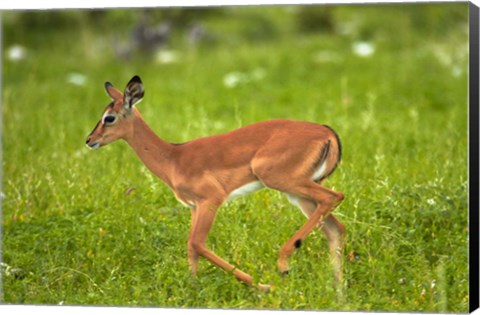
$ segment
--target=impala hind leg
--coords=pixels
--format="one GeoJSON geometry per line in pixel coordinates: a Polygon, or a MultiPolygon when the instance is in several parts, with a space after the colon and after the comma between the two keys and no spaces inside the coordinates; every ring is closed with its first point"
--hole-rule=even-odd
{"type": "MultiPolygon", "coordinates": [[[[323,222],[319,223],[318,228],[323,231],[329,244],[330,254],[330,260],[334,271],[335,281],[338,288],[341,288],[343,283],[343,252],[345,229],[344,225],[332,214],[331,214],[324,218],[323,222]]],[[[301,198],[287,194],[288,200],[294,205],[300,208],[307,218],[314,212],[317,206],[313,201],[303,198],[301,198]]]]}
{"type": "Polygon", "coordinates": [[[254,285],[252,276],[236,268],[218,256],[206,247],[206,240],[209,232],[213,224],[217,211],[218,206],[206,203],[202,204],[199,204],[194,211],[195,219],[191,219],[193,224],[188,243],[189,253],[189,257],[195,265],[193,266],[195,271],[199,256],[201,256],[223,269],[233,273],[237,279],[247,284],[258,288],[264,291],[268,291],[271,286],[262,284],[254,285]]]}
{"type": "Polygon", "coordinates": [[[307,221],[283,246],[280,251],[278,262],[278,266],[283,275],[288,273],[288,259],[296,248],[299,248],[306,237],[314,228],[320,224],[324,224],[324,219],[329,216],[331,211],[343,200],[343,194],[324,187],[316,183],[310,183],[310,185],[301,186],[293,195],[302,195],[304,200],[314,200],[312,204],[316,205],[313,211],[309,211],[307,221]]]}
{"type": "Polygon", "coordinates": [[[331,214],[325,218],[323,226],[321,227],[326,236],[329,243],[331,263],[334,271],[335,278],[339,288],[341,288],[343,284],[343,253],[344,243],[345,227],[338,219],[331,214]]]}

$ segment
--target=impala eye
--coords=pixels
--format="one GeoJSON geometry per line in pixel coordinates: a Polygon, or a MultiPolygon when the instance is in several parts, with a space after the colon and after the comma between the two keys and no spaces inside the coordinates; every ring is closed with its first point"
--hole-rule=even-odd
{"type": "Polygon", "coordinates": [[[105,124],[111,124],[116,121],[116,116],[112,115],[108,115],[104,117],[103,122],[105,124]]]}

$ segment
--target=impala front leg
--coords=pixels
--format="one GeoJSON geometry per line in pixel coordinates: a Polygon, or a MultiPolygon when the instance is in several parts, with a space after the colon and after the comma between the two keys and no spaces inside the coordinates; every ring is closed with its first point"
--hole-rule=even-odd
{"type": "Polygon", "coordinates": [[[195,207],[191,207],[191,225],[190,234],[188,242],[188,260],[191,271],[193,276],[196,276],[197,271],[198,267],[199,256],[192,243],[193,238],[192,234],[195,229],[196,221],[196,216],[198,212],[195,207]]]}
{"type": "Polygon", "coordinates": [[[194,224],[191,231],[189,241],[189,259],[192,263],[192,271],[196,271],[196,267],[198,262],[198,256],[201,256],[223,269],[233,273],[237,279],[251,286],[253,286],[265,291],[269,290],[270,286],[261,284],[254,286],[252,276],[236,268],[218,256],[206,247],[206,240],[215,218],[217,212],[218,206],[207,203],[199,203],[194,211],[195,215],[194,224]]]}

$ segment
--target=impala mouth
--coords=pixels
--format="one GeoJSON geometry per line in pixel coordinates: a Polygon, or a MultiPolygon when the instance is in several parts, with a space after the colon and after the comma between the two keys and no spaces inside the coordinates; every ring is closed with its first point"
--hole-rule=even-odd
{"type": "Polygon", "coordinates": [[[99,148],[100,146],[100,142],[94,142],[96,143],[88,144],[86,145],[91,149],[95,150],[99,148]]]}

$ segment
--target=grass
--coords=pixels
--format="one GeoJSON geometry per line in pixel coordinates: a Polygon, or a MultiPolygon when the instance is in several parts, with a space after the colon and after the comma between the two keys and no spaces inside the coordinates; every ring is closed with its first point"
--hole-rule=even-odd
{"type": "MultiPolygon", "coordinates": [[[[231,38],[217,31],[217,42],[193,48],[175,39],[180,62],[161,64],[142,54],[127,62],[114,58],[109,42],[113,28],[101,33],[90,26],[51,29],[40,37],[6,25],[5,45],[20,44],[27,48],[26,58],[18,62],[9,61],[4,51],[3,120],[3,178],[2,257],[2,303],[234,308],[259,309],[466,312],[468,303],[467,45],[467,24],[456,25],[440,37],[417,32],[406,24],[408,15],[379,6],[369,7],[344,6],[336,12],[337,16],[372,28],[377,32],[334,34],[317,33],[298,35],[294,31],[278,34],[271,40],[246,40],[241,36],[231,38]],[[251,274],[259,281],[276,285],[268,295],[249,288],[226,273],[201,259],[197,279],[189,275],[186,248],[191,213],[177,202],[167,187],[148,172],[125,142],[114,143],[96,152],[85,149],[84,142],[109,100],[102,87],[107,80],[122,88],[135,73],[141,75],[147,92],[139,108],[148,124],[163,138],[174,143],[226,131],[254,122],[274,118],[287,118],[327,123],[339,133],[344,147],[343,162],[325,185],[343,192],[347,198],[335,212],[347,228],[344,269],[347,286],[343,302],[336,299],[325,237],[314,231],[291,260],[291,273],[283,280],[276,268],[277,253],[283,243],[304,223],[304,217],[277,192],[264,190],[232,201],[221,209],[207,243],[216,253],[251,274]],[[352,49],[353,42],[366,41],[375,45],[375,53],[367,58],[356,55],[352,49]],[[78,86],[67,82],[70,72],[86,75],[86,84],[78,86]],[[226,75],[243,77],[231,89],[224,84],[226,75]],[[398,29],[403,28],[398,37],[389,37],[398,29]],[[383,30],[382,19],[392,22],[383,30]]],[[[241,7],[223,16],[210,18],[206,23],[213,31],[223,21],[225,29],[240,30],[250,11],[241,7]]],[[[286,29],[293,24],[290,9],[262,8],[274,22],[286,29]]],[[[468,5],[454,4],[464,14],[466,23],[468,5]]],[[[7,22],[15,16],[4,13],[7,22]]]]}

